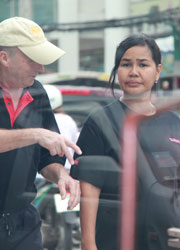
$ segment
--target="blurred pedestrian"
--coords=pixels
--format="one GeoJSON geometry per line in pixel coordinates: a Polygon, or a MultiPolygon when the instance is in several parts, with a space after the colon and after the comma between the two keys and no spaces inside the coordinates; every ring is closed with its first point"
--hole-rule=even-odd
{"type": "MultiPolygon", "coordinates": [[[[62,107],[63,103],[63,96],[57,87],[56,87],[52,85],[44,85],[44,87],[48,95],[52,109],[53,109],[56,121],[60,131],[66,138],[75,143],[77,142],[78,134],[79,134],[77,125],[75,121],[71,116],[64,112],[62,107]]],[[[65,165],[65,167],[69,172],[71,165],[67,158],[65,165]]],[[[71,148],[69,148],[70,153],[71,151],[72,157],[74,154],[74,150],[71,148]]]]}

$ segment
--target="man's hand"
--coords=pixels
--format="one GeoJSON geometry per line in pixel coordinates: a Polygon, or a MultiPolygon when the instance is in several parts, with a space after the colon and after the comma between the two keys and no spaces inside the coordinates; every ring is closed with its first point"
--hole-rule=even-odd
{"type": "Polygon", "coordinates": [[[58,183],[59,190],[61,195],[62,199],[65,199],[66,197],[67,192],[71,193],[70,194],[70,198],[69,200],[67,209],[70,210],[72,210],[78,203],[79,205],[80,199],[80,187],[79,183],[70,176],[64,168],[62,170],[61,168],[60,177],[58,183]]]}
{"type": "Polygon", "coordinates": [[[71,165],[75,163],[72,156],[69,151],[68,147],[72,148],[77,154],[81,154],[82,153],[79,147],[74,143],[65,138],[64,136],[60,134],[46,129],[40,128],[29,128],[27,129],[16,129],[10,130],[4,129],[0,129],[0,142],[1,140],[0,148],[0,152],[6,152],[10,150],[27,146],[37,143],[41,145],[43,147],[49,150],[49,151],[52,156],[57,155],[62,156],[66,156],[71,165]]]}
{"type": "Polygon", "coordinates": [[[69,200],[67,209],[70,210],[72,210],[75,206],[79,204],[80,200],[80,187],[79,183],[72,178],[67,171],[61,164],[53,163],[54,164],[50,164],[42,169],[40,172],[43,176],[43,177],[52,182],[56,183],[58,186],[61,197],[64,199],[66,198],[67,193],[70,193],[70,198],[69,200]]]}
{"type": "Polygon", "coordinates": [[[62,135],[52,131],[44,129],[38,129],[37,139],[39,144],[49,150],[49,151],[52,156],[57,155],[61,156],[61,157],[65,155],[71,165],[74,164],[74,161],[72,156],[70,152],[69,151],[68,147],[72,148],[77,154],[81,154],[82,153],[79,147],[74,143],[66,138],[62,135]]]}

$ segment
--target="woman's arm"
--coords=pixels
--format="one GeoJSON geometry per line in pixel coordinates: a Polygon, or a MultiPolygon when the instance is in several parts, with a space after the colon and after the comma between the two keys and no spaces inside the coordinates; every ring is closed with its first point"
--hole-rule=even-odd
{"type": "Polygon", "coordinates": [[[97,250],[96,242],[95,240],[95,236],[96,220],[98,208],[99,201],[100,189],[87,182],[83,181],[80,181],[81,195],[80,210],[81,230],[81,238],[82,250],[97,250]]]}

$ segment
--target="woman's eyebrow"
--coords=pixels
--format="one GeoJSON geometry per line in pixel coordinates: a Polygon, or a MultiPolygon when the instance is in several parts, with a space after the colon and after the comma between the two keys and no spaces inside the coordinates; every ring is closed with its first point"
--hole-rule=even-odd
{"type": "Polygon", "coordinates": [[[148,59],[144,58],[140,59],[137,59],[137,61],[142,61],[140,62],[149,61],[148,59]]]}
{"type": "MultiPolygon", "coordinates": [[[[145,58],[139,58],[135,60],[138,61],[142,62],[147,61],[148,63],[149,60],[145,58]]],[[[124,58],[123,57],[121,61],[123,61],[127,62],[132,61],[132,59],[124,58]]]]}
{"type": "Polygon", "coordinates": [[[121,61],[127,61],[128,62],[132,60],[127,58],[126,58],[122,58],[121,61]]]}

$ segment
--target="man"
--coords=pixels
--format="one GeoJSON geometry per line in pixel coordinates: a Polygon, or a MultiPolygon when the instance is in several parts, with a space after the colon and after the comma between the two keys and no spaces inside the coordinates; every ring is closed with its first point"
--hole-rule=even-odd
{"type": "Polygon", "coordinates": [[[59,190],[63,200],[66,196],[66,191],[70,191],[70,197],[68,205],[68,209],[75,207],[79,201],[80,191],[79,184],[72,179],[63,167],[65,160],[64,154],[73,165],[73,159],[68,149],[69,146],[79,154],[81,154],[81,150],[72,142],[60,135],[58,129],[46,92],[40,83],[35,80],[36,74],[44,72],[44,65],[51,64],[62,56],[65,52],[51,43],[47,41],[41,28],[37,24],[30,20],[19,17],[15,17],[4,20],[0,24],[0,129],[0,250],[43,250],[40,231],[40,220],[38,212],[31,204],[34,198],[36,190],[34,184],[35,177],[37,172],[41,173],[44,177],[53,182],[58,184],[59,190]]]}

